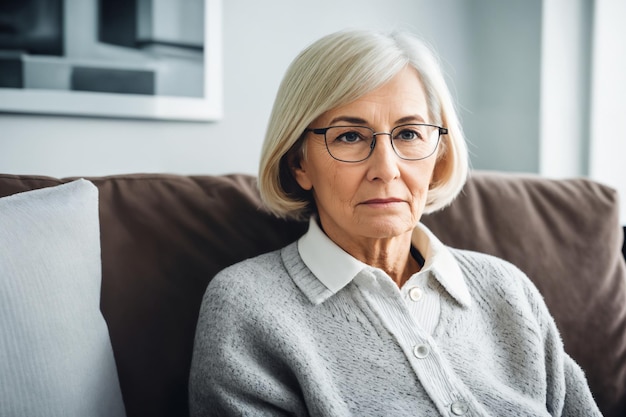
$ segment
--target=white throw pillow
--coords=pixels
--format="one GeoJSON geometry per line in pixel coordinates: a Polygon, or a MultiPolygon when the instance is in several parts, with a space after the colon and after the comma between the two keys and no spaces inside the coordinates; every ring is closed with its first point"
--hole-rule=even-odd
{"type": "Polygon", "coordinates": [[[107,327],[100,310],[101,271],[97,188],[87,180],[78,180],[64,185],[21,193],[0,199],[0,416],[59,417],[121,416],[125,414],[113,353],[107,327]]]}

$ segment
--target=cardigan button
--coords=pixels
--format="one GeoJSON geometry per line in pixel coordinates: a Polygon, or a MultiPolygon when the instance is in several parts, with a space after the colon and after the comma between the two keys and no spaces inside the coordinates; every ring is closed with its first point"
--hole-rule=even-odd
{"type": "Polygon", "coordinates": [[[459,416],[463,415],[468,412],[468,407],[466,403],[461,401],[457,401],[451,404],[451,410],[453,414],[459,416]]]}
{"type": "Polygon", "coordinates": [[[413,350],[414,355],[418,358],[422,359],[426,358],[429,354],[430,353],[430,349],[427,345],[423,344],[419,344],[421,345],[416,345],[413,350]]]}
{"type": "Polygon", "coordinates": [[[411,300],[416,302],[420,300],[422,298],[423,294],[423,292],[421,288],[417,287],[412,287],[409,291],[408,293],[409,297],[411,300]]]}

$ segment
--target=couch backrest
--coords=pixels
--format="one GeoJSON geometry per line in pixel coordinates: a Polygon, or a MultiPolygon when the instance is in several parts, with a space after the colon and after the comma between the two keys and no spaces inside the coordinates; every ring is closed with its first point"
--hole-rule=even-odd
{"type": "MultiPolygon", "coordinates": [[[[204,290],[212,277],[221,269],[240,260],[278,248],[296,239],[304,232],[306,224],[278,220],[267,213],[261,205],[254,178],[246,175],[210,176],[183,176],[160,174],[136,174],[89,178],[99,188],[103,279],[101,307],[109,328],[128,416],[187,416],[187,383],[196,319],[204,290]]],[[[563,336],[566,349],[585,369],[593,392],[606,416],[621,416],[626,410],[626,270],[621,254],[622,230],[619,225],[616,194],[612,189],[588,180],[547,180],[532,176],[474,173],[461,196],[447,209],[425,217],[424,222],[445,242],[452,246],[490,253],[513,262],[526,272],[541,290],[563,336]]],[[[32,176],[0,175],[0,197],[22,191],[60,184],[71,180],[32,176]]]]}

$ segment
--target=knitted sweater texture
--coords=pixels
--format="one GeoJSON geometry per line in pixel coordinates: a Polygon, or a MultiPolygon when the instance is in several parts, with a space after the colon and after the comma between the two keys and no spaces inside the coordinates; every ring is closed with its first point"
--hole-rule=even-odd
{"type": "Polygon", "coordinates": [[[371,296],[384,297],[401,312],[402,300],[384,288],[380,274],[366,269],[338,293],[332,294],[315,278],[303,262],[294,243],[280,250],[245,261],[224,270],[214,278],[206,291],[198,323],[190,379],[190,407],[192,416],[570,416],[590,417],[601,415],[594,402],[581,369],[564,351],[560,336],[540,294],[527,277],[511,264],[487,255],[451,249],[463,273],[472,298],[471,306],[462,306],[444,292],[439,323],[432,336],[419,331],[419,326],[409,321],[407,326],[416,328],[414,343],[391,332],[371,301],[371,296]]]}

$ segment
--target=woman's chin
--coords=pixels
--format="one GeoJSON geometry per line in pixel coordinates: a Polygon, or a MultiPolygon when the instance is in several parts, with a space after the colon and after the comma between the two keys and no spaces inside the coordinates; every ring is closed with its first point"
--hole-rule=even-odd
{"type": "Polygon", "coordinates": [[[360,230],[361,234],[370,238],[379,238],[383,239],[396,237],[412,231],[416,225],[412,221],[405,219],[398,219],[397,217],[383,216],[376,216],[360,222],[360,230]]]}

